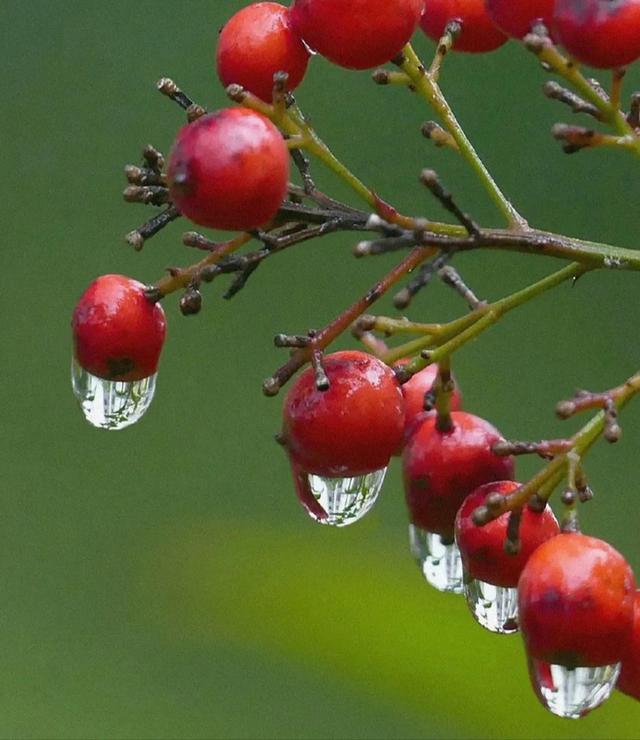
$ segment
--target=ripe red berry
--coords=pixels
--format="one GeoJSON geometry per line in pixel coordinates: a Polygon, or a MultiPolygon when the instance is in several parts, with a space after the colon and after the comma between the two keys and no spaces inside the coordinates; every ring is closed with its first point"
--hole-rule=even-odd
{"type": "Polygon", "coordinates": [[[309,58],[309,52],[298,35],[292,29],[289,9],[275,2],[260,2],[249,5],[237,12],[226,24],[221,31],[218,41],[216,58],[219,77],[224,85],[236,83],[269,103],[272,98],[273,77],[276,72],[286,72],[288,76],[288,88],[291,92],[299,85],[305,75],[309,58]]]}
{"type": "Polygon", "coordinates": [[[426,0],[425,11],[420,24],[424,32],[433,40],[438,41],[442,36],[448,23],[452,21],[459,21],[462,27],[460,34],[456,40],[453,48],[458,51],[481,53],[491,51],[501,46],[507,41],[507,37],[496,26],[488,15],[484,0],[426,0]]]}
{"type": "Polygon", "coordinates": [[[145,287],[142,283],[121,275],[108,274],[100,277],[91,283],[81,297],[73,313],[72,323],[75,357],[79,365],[96,377],[112,381],[136,381],[155,374],[166,331],[164,312],[161,306],[150,302],[144,294],[145,287]]]}
{"type": "Polygon", "coordinates": [[[527,507],[523,509],[519,529],[520,551],[516,554],[508,554],[504,546],[507,535],[508,512],[483,526],[478,526],[472,522],[472,515],[476,508],[484,505],[488,496],[495,493],[505,496],[517,489],[520,484],[514,481],[500,481],[482,485],[466,498],[456,516],[455,535],[466,573],[472,578],[491,584],[507,588],[513,588],[517,586],[520,575],[531,554],[545,541],[559,534],[559,526],[553,513],[548,506],[541,513],[535,512],[527,507]]]}
{"type": "MultiPolygon", "coordinates": [[[[405,401],[405,427],[406,433],[410,434],[417,419],[424,411],[424,396],[433,388],[438,372],[438,366],[434,364],[426,367],[412,376],[409,381],[402,385],[402,390],[405,401]]],[[[459,411],[463,402],[457,383],[450,399],[450,407],[452,411],[459,411]]],[[[408,360],[397,364],[399,365],[406,364],[408,360]]]]}
{"type": "Polygon", "coordinates": [[[488,14],[497,26],[509,36],[521,39],[531,32],[536,23],[541,22],[549,29],[555,0],[521,0],[517,3],[512,0],[486,0],[488,14]]]}
{"type": "Polygon", "coordinates": [[[622,663],[622,670],[618,681],[617,688],[630,696],[640,700],[640,591],[636,591],[634,606],[634,620],[631,641],[625,652],[622,663]]]}
{"type": "Polygon", "coordinates": [[[613,68],[626,66],[640,57],[640,0],[571,0],[556,0],[551,27],[555,36],[571,55],[581,62],[599,68],[613,68]]]}
{"type": "Polygon", "coordinates": [[[569,668],[606,666],[618,663],[624,656],[628,646],[633,622],[635,583],[632,571],[623,556],[607,543],[597,538],[575,533],[567,533],[551,539],[541,545],[530,557],[521,575],[518,587],[520,624],[528,654],[532,659],[569,668]]]}
{"type": "Polygon", "coordinates": [[[182,128],[178,135],[169,159],[168,174],[171,197],[181,212],[197,224],[217,229],[247,231],[263,226],[275,216],[287,192],[289,169],[289,155],[284,139],[276,127],[265,117],[255,111],[239,108],[229,108],[202,117],[182,128]]]}
{"type": "Polygon", "coordinates": [[[427,415],[415,431],[405,448],[403,456],[403,468],[406,499],[412,523],[423,530],[436,533],[448,540],[453,540],[454,524],[457,511],[468,494],[484,483],[512,478],[514,470],[513,458],[496,456],[492,451],[492,445],[502,439],[499,431],[486,421],[469,413],[458,411],[451,414],[453,428],[449,431],[438,430],[436,415],[427,415]]]}
{"type": "Polygon", "coordinates": [[[404,423],[404,405],[402,393],[392,370],[374,357],[358,351],[345,351],[328,355],[324,360],[324,367],[331,386],[327,391],[317,391],[314,371],[310,367],[300,376],[285,400],[283,416],[283,436],[290,455],[300,469],[308,473],[329,477],[354,477],[385,468],[401,441],[404,423]]]}
{"type": "Polygon", "coordinates": [[[325,0],[295,0],[292,10],[292,19],[294,28],[311,48],[336,64],[350,69],[368,69],[388,62],[401,51],[416,29],[424,7],[424,0],[325,0]]]}

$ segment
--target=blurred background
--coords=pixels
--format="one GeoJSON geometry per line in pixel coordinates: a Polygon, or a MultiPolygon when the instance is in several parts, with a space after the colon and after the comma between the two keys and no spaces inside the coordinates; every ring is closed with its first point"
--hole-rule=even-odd
{"type": "MultiPolygon", "coordinates": [[[[175,223],[135,254],[122,238],[152,212],[122,202],[124,164],[138,161],[147,142],[167,152],[184,116],[153,87],[166,74],[209,109],[227,105],[212,63],[217,29],[245,1],[4,1],[0,6],[3,64],[2,364],[0,442],[3,481],[1,506],[0,736],[15,738],[639,738],[640,705],[620,695],[579,723],[556,719],[541,709],[529,687],[519,637],[495,638],[472,623],[462,599],[430,591],[408,554],[407,519],[396,460],[375,511],[355,527],[335,532],[313,524],[296,502],[283,453],[274,442],[282,399],[264,399],[260,384],[285,358],[272,344],[273,334],[322,326],[391,267],[393,258],[352,259],[353,236],[337,236],[300,247],[266,263],[233,302],[222,301],[223,280],[205,288],[203,314],[192,319],[179,316],[176,295],[165,301],[169,327],[154,406],[140,424],[117,434],[96,431],[85,423],[70,391],[70,313],[86,285],[101,273],[120,272],[153,283],[168,265],[187,265],[198,257],[179,242],[186,223],[175,223]]],[[[637,248],[639,182],[637,164],[628,154],[599,150],[566,157],[548,134],[551,124],[572,115],[539,91],[546,75],[520,46],[511,44],[490,55],[448,57],[441,84],[477,148],[503,188],[535,226],[637,248]]],[[[578,387],[607,389],[640,366],[638,277],[630,273],[595,273],[521,308],[456,356],[454,365],[468,409],[493,421],[507,437],[533,439],[572,433],[578,423],[555,421],[553,405],[578,387]]],[[[433,115],[403,89],[374,87],[367,73],[349,73],[315,58],[298,98],[320,133],[354,171],[402,210],[436,218],[444,215],[416,181],[421,167],[435,167],[464,207],[486,226],[500,221],[463,162],[420,138],[419,127],[433,115]]],[[[638,460],[640,401],[623,416],[624,437],[614,448],[601,443],[586,462],[597,497],[583,512],[584,529],[613,543],[640,573],[638,460]]],[[[557,268],[560,263],[521,255],[474,253],[460,258],[456,265],[481,297],[496,299],[557,268]]],[[[435,285],[416,300],[409,315],[423,321],[447,320],[465,311],[461,301],[435,285]]],[[[340,198],[352,196],[318,165],[317,182],[340,198]]],[[[526,460],[520,466],[520,476],[530,475],[540,463],[526,460]]],[[[638,70],[624,84],[627,94],[640,86],[638,70]]],[[[428,59],[434,45],[419,37],[416,46],[428,59]]]]}

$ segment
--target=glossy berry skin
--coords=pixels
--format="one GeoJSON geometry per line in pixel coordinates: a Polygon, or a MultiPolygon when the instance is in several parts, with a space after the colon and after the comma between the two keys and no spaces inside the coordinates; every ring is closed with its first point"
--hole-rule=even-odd
{"type": "Polygon", "coordinates": [[[620,676],[618,680],[617,687],[619,690],[640,701],[640,591],[636,591],[634,605],[634,619],[631,640],[624,654],[620,676]]]}
{"type": "Polygon", "coordinates": [[[294,28],[311,48],[337,65],[352,69],[369,69],[386,63],[398,54],[413,35],[423,11],[424,0],[331,0],[296,0],[292,8],[292,20],[294,28]]]}
{"type": "Polygon", "coordinates": [[[275,216],[286,194],[289,174],[289,155],[284,139],[276,127],[264,116],[251,110],[239,108],[228,108],[202,117],[181,129],[171,152],[168,168],[168,175],[171,198],[183,215],[200,225],[224,230],[243,231],[255,229],[265,224],[275,216]]]}
{"type": "Polygon", "coordinates": [[[479,486],[493,481],[513,478],[514,466],[512,457],[500,457],[491,451],[492,445],[502,438],[498,430],[486,421],[469,413],[459,411],[451,413],[454,428],[450,431],[440,431],[437,427],[437,416],[429,413],[417,428],[406,445],[403,455],[403,470],[405,494],[411,521],[415,525],[424,530],[436,533],[448,540],[453,540],[455,518],[458,509],[466,497],[479,486]]]}
{"type": "Polygon", "coordinates": [[[521,575],[518,587],[519,620],[529,657],[570,668],[580,666],[593,667],[615,664],[623,658],[630,639],[634,613],[635,583],[632,571],[623,556],[607,543],[597,538],[575,533],[567,533],[551,539],[541,545],[530,557],[521,575]]]}
{"type": "Polygon", "coordinates": [[[626,66],[640,57],[640,0],[571,0],[556,0],[552,23],[552,29],[555,37],[575,59],[585,64],[599,68],[613,68],[626,66]]]}
{"type": "Polygon", "coordinates": [[[164,312],[161,306],[150,302],[144,295],[145,285],[123,275],[108,274],[95,279],[82,295],[73,313],[72,322],[75,360],[93,376],[113,381],[136,381],[155,374],[165,337],[166,329],[164,312]]]}
{"type": "Polygon", "coordinates": [[[273,75],[280,71],[288,73],[288,88],[291,92],[299,85],[305,75],[310,55],[299,36],[292,29],[289,9],[275,2],[258,2],[241,9],[224,26],[219,36],[216,55],[218,75],[225,86],[236,83],[269,103],[272,99],[273,75]]]}
{"type": "Polygon", "coordinates": [[[520,543],[520,551],[513,556],[505,551],[504,544],[506,539],[509,514],[504,514],[483,526],[474,525],[472,515],[476,508],[484,504],[488,495],[495,493],[507,496],[521,485],[513,480],[489,483],[479,487],[465,499],[456,516],[455,535],[466,573],[473,578],[494,585],[507,588],[515,588],[524,567],[532,553],[544,542],[560,533],[557,521],[551,509],[547,506],[543,512],[535,512],[527,507],[523,508],[519,531],[520,543]]]}
{"type": "Polygon", "coordinates": [[[551,25],[551,21],[555,0],[520,0],[516,2],[512,0],[486,0],[487,12],[495,24],[510,37],[521,39],[531,32],[536,23],[542,22],[549,31],[551,25]]]}
{"type": "Polygon", "coordinates": [[[462,26],[461,32],[454,44],[454,50],[475,53],[489,52],[498,48],[507,41],[507,37],[494,23],[488,15],[484,0],[426,0],[425,11],[420,24],[425,34],[437,42],[442,36],[448,23],[452,21],[459,21],[462,26]]]}
{"type": "Polygon", "coordinates": [[[314,371],[310,367],[300,376],[286,397],[283,414],[283,437],[292,460],[305,472],[327,477],[354,477],[384,468],[401,442],[404,424],[404,404],[402,393],[392,370],[374,357],[359,351],[344,351],[324,357],[324,367],[331,386],[327,391],[317,391],[314,371]]]}

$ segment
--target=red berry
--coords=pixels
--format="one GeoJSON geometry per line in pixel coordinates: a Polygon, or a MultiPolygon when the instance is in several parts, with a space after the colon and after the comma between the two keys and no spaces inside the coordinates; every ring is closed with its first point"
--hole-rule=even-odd
{"type": "Polygon", "coordinates": [[[617,688],[630,696],[640,700],[640,591],[636,591],[634,606],[634,619],[632,636],[630,644],[625,652],[623,660],[621,673],[618,681],[617,688]]]}
{"type": "Polygon", "coordinates": [[[136,381],[155,374],[166,331],[164,312],[160,305],[150,302],[145,295],[145,287],[142,283],[122,275],[108,274],[100,277],[91,283],[81,297],[73,313],[72,324],[76,361],[93,376],[113,381],[136,381]]]}
{"type": "Polygon", "coordinates": [[[531,32],[536,23],[541,22],[549,29],[554,6],[556,0],[521,0],[517,3],[512,0],[486,0],[488,14],[497,26],[509,36],[521,39],[531,32]]]}
{"type": "Polygon", "coordinates": [[[368,69],[388,62],[401,51],[416,29],[423,10],[425,0],[295,0],[292,10],[292,20],[295,29],[310,47],[334,63],[350,69],[368,69]]]}
{"type": "Polygon", "coordinates": [[[239,108],[229,108],[202,117],[182,128],[178,135],[169,159],[168,174],[171,197],[181,212],[197,224],[217,229],[245,231],[260,227],[272,219],[281,205],[287,191],[289,171],[289,157],[285,141],[276,127],[265,117],[255,111],[239,108]]]}
{"type": "Polygon", "coordinates": [[[462,27],[461,32],[456,40],[453,48],[458,51],[471,52],[489,52],[501,46],[507,41],[507,37],[497,28],[489,16],[485,4],[485,0],[425,0],[425,11],[420,24],[424,32],[433,40],[438,41],[442,36],[448,23],[452,21],[459,21],[462,27]]]}
{"type": "Polygon", "coordinates": [[[640,0],[562,0],[556,0],[551,27],[555,36],[571,55],[581,62],[599,68],[613,68],[626,66],[640,57],[640,0]]]}
{"type": "Polygon", "coordinates": [[[621,554],[603,540],[576,533],[567,533],[551,539],[544,543],[531,555],[521,575],[518,587],[519,618],[528,654],[531,658],[570,668],[581,666],[592,667],[615,664],[623,658],[629,642],[633,621],[635,582],[631,569],[621,554]]]}
{"type": "Polygon", "coordinates": [[[531,554],[545,541],[559,534],[559,526],[551,509],[547,506],[542,513],[535,512],[527,507],[523,508],[519,531],[520,549],[516,555],[509,554],[505,551],[504,544],[506,539],[509,514],[504,514],[483,526],[474,525],[471,517],[476,508],[485,504],[487,496],[494,493],[506,496],[518,488],[520,484],[514,481],[500,481],[482,485],[466,498],[456,516],[455,531],[456,541],[460,550],[466,572],[473,578],[494,585],[507,588],[516,588],[521,573],[531,554]]]}
{"type": "Polygon", "coordinates": [[[288,90],[293,90],[299,85],[305,74],[309,58],[309,52],[299,37],[292,29],[289,9],[277,3],[269,2],[258,2],[241,9],[228,21],[221,31],[218,42],[216,59],[219,77],[224,85],[237,83],[269,103],[272,98],[273,77],[276,72],[288,73],[288,90]]]}
{"type": "Polygon", "coordinates": [[[496,456],[491,449],[493,444],[502,439],[499,431],[486,421],[469,413],[459,411],[451,414],[453,428],[449,431],[442,431],[437,428],[437,417],[431,414],[427,415],[406,445],[403,457],[403,468],[406,499],[412,523],[424,530],[439,534],[446,539],[452,539],[457,510],[469,493],[484,483],[512,478],[514,470],[513,458],[496,456]]]}
{"type": "Polygon", "coordinates": [[[374,357],[358,351],[346,351],[328,355],[324,360],[324,367],[331,386],[327,391],[317,391],[314,371],[310,367],[300,376],[285,400],[283,416],[283,434],[289,453],[299,468],[308,473],[329,477],[354,477],[384,468],[401,442],[404,423],[404,405],[402,393],[392,370],[374,357]]]}
{"type": "MultiPolygon", "coordinates": [[[[438,366],[434,364],[426,367],[412,376],[411,379],[402,385],[402,389],[405,401],[405,431],[411,429],[415,421],[424,411],[424,400],[425,394],[429,392],[433,386],[436,380],[438,372],[438,366]]],[[[462,396],[456,384],[450,400],[451,410],[456,411],[460,410],[462,403],[462,396]]],[[[397,363],[398,365],[407,364],[408,360],[397,363]]]]}

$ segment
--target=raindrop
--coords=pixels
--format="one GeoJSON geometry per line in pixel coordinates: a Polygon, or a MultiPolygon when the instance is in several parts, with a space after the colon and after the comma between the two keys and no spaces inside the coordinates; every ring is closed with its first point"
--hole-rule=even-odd
{"type": "Polygon", "coordinates": [[[439,535],[422,529],[411,523],[409,527],[410,549],[412,554],[428,583],[440,591],[461,594],[463,590],[463,574],[462,563],[459,550],[454,541],[446,541],[439,535]]]}
{"type": "Polygon", "coordinates": [[[387,467],[362,476],[339,478],[332,478],[309,474],[308,479],[310,492],[317,506],[305,506],[310,516],[315,520],[323,524],[342,527],[355,523],[368,513],[375,503],[377,499],[386,475],[387,467]]]}
{"type": "Polygon", "coordinates": [[[518,631],[517,617],[518,613],[517,598],[517,588],[512,588],[496,586],[480,580],[465,578],[464,591],[467,602],[471,612],[478,623],[491,632],[502,634],[511,634],[518,631]]]}
{"type": "Polygon", "coordinates": [[[154,396],[157,374],[140,380],[127,382],[106,380],[93,375],[83,368],[73,359],[71,373],[73,391],[87,421],[95,427],[110,430],[118,430],[136,423],[148,409],[154,396]]]}
{"type": "Polygon", "coordinates": [[[563,718],[579,719],[603,703],[610,695],[614,687],[620,671],[620,663],[596,667],[579,667],[571,668],[529,658],[529,671],[534,688],[542,704],[552,713],[563,718]]]}

